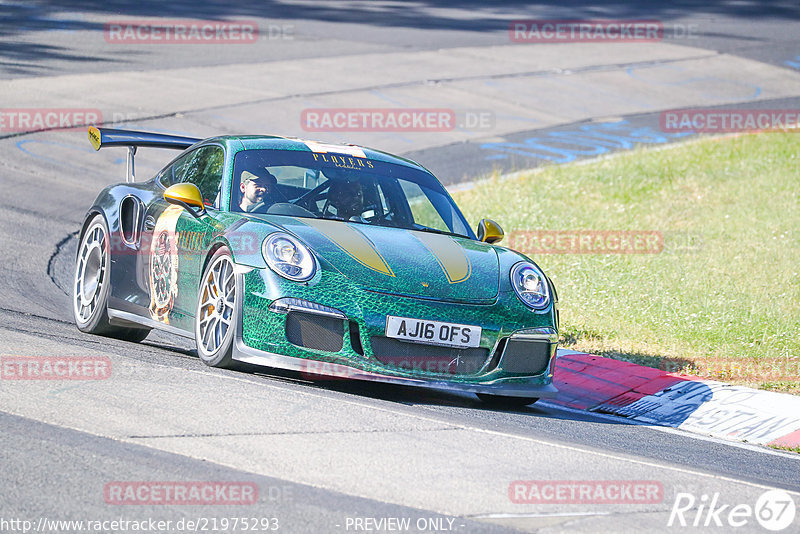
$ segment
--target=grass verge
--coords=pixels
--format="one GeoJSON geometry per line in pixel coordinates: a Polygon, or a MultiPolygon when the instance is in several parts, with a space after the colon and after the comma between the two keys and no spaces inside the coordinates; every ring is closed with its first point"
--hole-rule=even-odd
{"type": "Polygon", "coordinates": [[[474,226],[482,216],[496,220],[507,230],[505,243],[531,256],[554,281],[560,297],[562,346],[676,372],[682,372],[764,389],[800,394],[800,134],[763,133],[724,138],[707,138],[660,150],[639,149],[592,163],[548,167],[502,180],[497,175],[453,196],[474,226]],[[659,237],[662,246],[647,253],[542,253],[542,238],[520,240],[528,232],[566,231],[567,236],[576,231],[650,231],[659,237]]]}

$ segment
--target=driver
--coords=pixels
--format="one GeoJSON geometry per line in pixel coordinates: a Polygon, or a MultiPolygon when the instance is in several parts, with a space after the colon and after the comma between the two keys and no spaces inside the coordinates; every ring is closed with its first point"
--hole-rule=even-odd
{"type": "Polygon", "coordinates": [[[336,209],[336,217],[346,220],[362,221],[361,216],[364,211],[364,205],[363,190],[360,182],[356,179],[347,179],[343,180],[332,180],[328,193],[328,204],[336,209]]]}
{"type": "Polygon", "coordinates": [[[242,194],[242,198],[240,204],[240,209],[245,212],[255,212],[264,213],[275,202],[274,197],[277,184],[277,179],[265,169],[257,175],[248,171],[242,171],[240,178],[240,190],[242,194]]]}

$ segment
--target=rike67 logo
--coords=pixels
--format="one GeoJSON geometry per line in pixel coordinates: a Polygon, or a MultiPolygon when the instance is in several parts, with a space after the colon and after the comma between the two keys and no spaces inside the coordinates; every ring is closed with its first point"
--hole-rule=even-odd
{"type": "Polygon", "coordinates": [[[722,504],[719,492],[712,495],[703,494],[699,499],[691,493],[677,492],[667,525],[669,527],[703,527],[704,531],[710,527],[720,527],[720,531],[728,531],[732,528],[752,526],[757,522],[761,527],[774,532],[782,531],[793,525],[796,513],[795,500],[785,491],[776,489],[767,491],[757,498],[754,507],[749,504],[722,504]]]}

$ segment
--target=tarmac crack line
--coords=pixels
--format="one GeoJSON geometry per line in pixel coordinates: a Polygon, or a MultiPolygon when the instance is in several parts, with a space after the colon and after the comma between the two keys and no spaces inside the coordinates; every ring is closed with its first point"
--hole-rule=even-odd
{"type": "Polygon", "coordinates": [[[67,243],[78,235],[79,231],[71,232],[55,244],[55,249],[48,260],[46,271],[47,275],[54,285],[64,292],[68,294],[63,287],[61,287],[55,278],[54,266],[56,259],[62,251],[62,250],[67,243]]]}

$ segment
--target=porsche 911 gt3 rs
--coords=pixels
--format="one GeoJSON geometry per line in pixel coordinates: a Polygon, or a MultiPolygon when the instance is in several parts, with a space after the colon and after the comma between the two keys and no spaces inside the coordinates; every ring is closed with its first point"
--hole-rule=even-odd
{"type": "Polygon", "coordinates": [[[233,367],[239,362],[304,372],[314,376],[342,377],[475,393],[485,400],[524,404],[557,394],[552,382],[558,323],[557,298],[552,282],[529,257],[495,244],[504,236],[498,224],[484,218],[475,234],[442,184],[425,167],[401,157],[355,145],[334,145],[277,136],[221,136],[204,139],[92,127],[88,134],[94,148],[128,147],[128,181],[105,188],[90,207],[80,232],[72,300],[76,325],[85,332],[139,341],[154,328],[194,339],[200,360],[213,367],[233,367]],[[148,181],[135,182],[133,159],[138,147],[174,148],[182,152],[148,181]]]}

